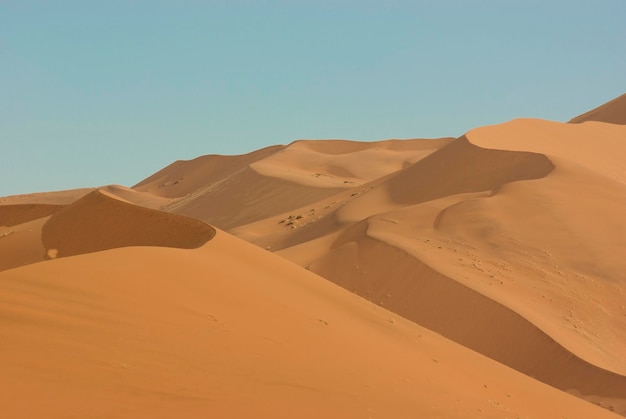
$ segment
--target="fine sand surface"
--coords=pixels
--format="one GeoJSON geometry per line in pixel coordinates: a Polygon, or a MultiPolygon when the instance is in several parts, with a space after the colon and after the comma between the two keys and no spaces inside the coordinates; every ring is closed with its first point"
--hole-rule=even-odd
{"type": "Polygon", "coordinates": [[[541,383],[463,347],[360,298],[292,264],[220,231],[212,240],[197,250],[156,247],[126,247],[39,263],[0,273],[0,311],[3,369],[0,396],[4,416],[15,418],[48,417],[325,417],[349,418],[482,417],[608,418],[616,415],[541,383]]]}
{"type": "Polygon", "coordinates": [[[273,146],[241,156],[206,156],[174,163],[131,188],[117,185],[0,198],[0,342],[0,359],[8,368],[0,383],[8,417],[121,417],[419,417],[605,417],[626,416],[626,184],[626,94],[565,123],[526,118],[472,130],[458,139],[358,141],[336,140],[300,140],[286,146],[273,146]]]}

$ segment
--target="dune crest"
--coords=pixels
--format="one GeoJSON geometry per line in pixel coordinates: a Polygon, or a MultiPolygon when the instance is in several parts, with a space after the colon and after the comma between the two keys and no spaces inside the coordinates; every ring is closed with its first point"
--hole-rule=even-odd
{"type": "Polygon", "coordinates": [[[279,152],[251,164],[251,168],[262,175],[279,178],[307,186],[318,187],[352,188],[394,172],[410,165],[434,152],[452,140],[451,138],[430,140],[423,139],[411,140],[389,140],[374,142],[361,142],[341,140],[302,140],[294,142],[279,152]]]}
{"type": "Polygon", "coordinates": [[[596,121],[622,125],[626,124],[626,93],[614,99],[576,117],[571,119],[568,123],[582,123],[588,121],[596,121]]]}
{"type": "Polygon", "coordinates": [[[78,188],[80,189],[63,190],[59,191],[34,193],[15,195],[0,197],[0,205],[17,205],[30,204],[57,205],[68,205],[97,188],[78,188]]]}
{"type": "Polygon", "coordinates": [[[42,240],[46,253],[46,258],[71,256],[126,246],[159,246],[183,248],[196,248],[204,244],[215,235],[215,230],[210,226],[202,222],[173,214],[164,213],[134,205],[102,190],[96,190],[56,213],[44,224],[42,231],[42,240]]]}
{"type": "Polygon", "coordinates": [[[247,166],[257,160],[281,150],[284,146],[271,146],[248,154],[233,156],[211,155],[203,156],[187,161],[177,161],[171,164],[133,186],[132,189],[142,192],[149,192],[154,195],[167,198],[180,198],[190,194],[211,184],[217,183],[247,166]]]}
{"type": "Polygon", "coordinates": [[[470,143],[483,148],[538,153],[547,156],[552,162],[564,161],[578,165],[613,180],[626,184],[626,169],[623,161],[626,154],[626,126],[609,124],[593,121],[583,124],[567,124],[536,119],[517,119],[506,123],[478,128],[467,132],[466,137],[470,143]]]}

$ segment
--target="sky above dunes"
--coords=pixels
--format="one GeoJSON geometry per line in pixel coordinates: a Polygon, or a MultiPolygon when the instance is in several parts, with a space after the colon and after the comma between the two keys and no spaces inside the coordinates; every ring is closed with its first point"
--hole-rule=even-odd
{"type": "Polygon", "coordinates": [[[473,128],[524,116],[565,121],[625,92],[626,3],[622,0],[580,1],[309,1],[135,1],[80,2],[76,1],[0,1],[0,149],[2,153],[0,196],[116,183],[130,186],[175,160],[207,154],[237,154],[302,138],[376,139],[457,136],[473,128]]]}

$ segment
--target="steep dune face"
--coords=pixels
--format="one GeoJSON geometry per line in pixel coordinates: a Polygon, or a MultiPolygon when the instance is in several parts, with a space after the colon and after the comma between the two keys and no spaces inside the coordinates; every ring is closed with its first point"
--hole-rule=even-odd
{"type": "Polygon", "coordinates": [[[55,213],[44,225],[42,231],[42,241],[48,258],[63,257],[127,246],[161,246],[185,248],[197,248],[212,238],[215,233],[213,228],[197,220],[140,207],[121,200],[102,190],[96,190],[69,206],[55,213]]]}
{"type": "MultiPolygon", "coordinates": [[[[322,201],[305,206],[271,219],[233,229],[236,235],[247,238],[263,246],[279,250],[338,231],[370,216],[452,195],[494,191],[506,183],[521,180],[543,177],[553,170],[554,166],[545,156],[534,153],[493,150],[477,147],[462,137],[453,141],[448,141],[433,152],[427,145],[422,146],[430,151],[408,167],[391,169],[382,176],[345,192],[340,192],[322,201]],[[298,228],[289,234],[284,234],[285,227],[298,228]]],[[[359,164],[361,155],[353,156],[352,164],[359,164]]]]}
{"type": "Polygon", "coordinates": [[[233,233],[265,247],[280,250],[339,231],[371,216],[445,197],[466,194],[490,194],[507,183],[527,179],[535,179],[545,176],[554,169],[553,163],[543,155],[534,153],[485,149],[471,144],[464,136],[428,154],[411,165],[344,192],[340,192],[326,199],[275,217],[233,229],[233,233]]]}
{"type": "MultiPolygon", "coordinates": [[[[162,205],[162,198],[148,195],[115,185],[110,185],[84,194],[85,190],[52,193],[46,197],[41,194],[33,194],[32,199],[39,201],[65,202],[69,196],[77,200],[67,205],[55,204],[28,204],[0,205],[0,271],[59,257],[69,256],[126,246],[167,246],[185,248],[199,247],[212,237],[214,229],[200,221],[143,207],[135,204],[157,207],[162,205]],[[127,201],[121,197],[129,198],[133,203],[127,201]]],[[[26,200],[27,196],[6,197],[5,201],[26,200]]]]}
{"type": "Polygon", "coordinates": [[[133,189],[142,192],[149,192],[154,195],[167,198],[180,198],[206,187],[219,182],[258,160],[273,154],[282,149],[284,146],[271,146],[248,154],[232,156],[212,155],[202,156],[189,161],[177,161],[154,174],[135,185],[133,189]]]}
{"type": "Polygon", "coordinates": [[[585,396],[598,396],[604,405],[624,413],[626,394],[626,377],[599,367],[585,361],[558,343],[549,335],[509,307],[450,277],[444,275],[425,264],[415,255],[407,253],[402,247],[388,244],[393,241],[388,234],[380,234],[381,239],[376,238],[378,232],[368,233],[368,223],[363,223],[349,234],[349,241],[337,240],[329,252],[308,265],[309,269],[348,289],[452,340],[528,375],[560,389],[585,396]]]}
{"type": "Polygon", "coordinates": [[[213,185],[209,185],[186,198],[163,207],[165,211],[199,219],[223,229],[230,229],[236,226],[246,224],[284,212],[319,200],[336,193],[339,189],[308,187],[280,179],[261,175],[247,167],[213,185]]]}
{"type": "Polygon", "coordinates": [[[533,119],[517,119],[504,124],[482,127],[470,131],[465,135],[471,143],[477,146],[487,148],[514,151],[524,151],[543,154],[555,163],[566,161],[591,171],[606,178],[626,184],[626,170],[623,163],[623,157],[626,152],[626,126],[591,121],[584,124],[564,124],[556,122],[533,119]]]}
{"type": "Polygon", "coordinates": [[[582,114],[570,120],[569,123],[580,123],[588,121],[596,121],[622,125],[626,124],[626,94],[624,94],[600,106],[582,114]]]}
{"type": "Polygon", "coordinates": [[[436,153],[424,159],[390,179],[386,184],[392,199],[401,204],[416,204],[447,196],[463,193],[495,190],[506,183],[517,181],[544,177],[554,169],[553,164],[544,155],[525,152],[514,152],[490,149],[482,149],[470,143],[465,137],[461,137],[436,153]]]}
{"type": "Polygon", "coordinates": [[[60,209],[64,207],[63,205],[37,204],[18,204],[16,205],[0,205],[0,226],[9,227],[52,215],[60,209]]]}
{"type": "Polygon", "coordinates": [[[0,389],[0,401],[5,415],[16,418],[85,416],[134,417],[297,417],[311,418],[328,417],[533,417],[610,418],[616,415],[540,383],[462,347],[347,292],[284,260],[220,232],[203,247],[192,250],[152,247],[135,247],[115,249],[32,265],[0,273],[0,338],[4,345],[0,355],[4,365],[0,389]]]}

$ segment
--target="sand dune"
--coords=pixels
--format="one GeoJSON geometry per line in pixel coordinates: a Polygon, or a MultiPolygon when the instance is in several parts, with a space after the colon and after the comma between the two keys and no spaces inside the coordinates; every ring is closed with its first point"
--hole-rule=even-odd
{"type": "Polygon", "coordinates": [[[235,174],[216,184],[195,192],[188,197],[164,207],[163,210],[202,220],[224,229],[229,229],[239,225],[246,224],[281,213],[295,207],[314,202],[336,193],[337,189],[325,188],[307,187],[283,180],[260,175],[250,168],[244,168],[235,174]]]}
{"type": "Polygon", "coordinates": [[[264,157],[282,149],[282,146],[272,146],[248,154],[236,156],[206,155],[189,161],[177,161],[133,186],[136,191],[149,192],[157,196],[169,198],[180,198],[204,188],[208,185],[217,183],[264,157]]]}
{"type": "Polygon", "coordinates": [[[626,94],[622,94],[622,95],[600,106],[582,114],[570,120],[569,123],[580,123],[588,121],[597,121],[615,124],[626,124],[626,94]]]}
{"type": "Polygon", "coordinates": [[[228,230],[311,204],[332,196],[347,188],[352,188],[398,170],[421,159],[448,143],[451,139],[432,140],[388,140],[371,143],[337,140],[325,141],[307,140],[297,141],[287,146],[271,147],[241,156],[206,156],[187,162],[176,162],[132,188],[137,191],[154,193],[160,196],[173,198],[171,202],[158,208],[171,212],[195,218],[228,230]]]}
{"type": "Polygon", "coordinates": [[[614,417],[610,411],[626,416],[626,325],[625,262],[626,154],[624,95],[565,124],[526,118],[475,129],[458,139],[378,141],[304,140],[239,156],[205,156],[189,161],[178,161],[129,189],[120,185],[0,198],[0,309],[3,373],[0,401],[12,417],[52,416],[171,417],[248,417],[614,417]],[[209,222],[229,232],[216,231],[209,222]]]}
{"type": "MultiPolygon", "coordinates": [[[[450,339],[539,380],[566,391],[575,390],[585,396],[600,396],[604,403],[619,411],[624,411],[626,394],[626,377],[599,367],[583,360],[554,340],[551,336],[507,306],[473,288],[440,273],[424,263],[415,255],[406,252],[406,245],[417,246],[407,240],[401,241],[404,236],[390,237],[389,233],[368,232],[364,224],[360,229],[360,237],[354,237],[357,231],[351,231],[347,242],[336,241],[331,251],[308,265],[309,269],[346,288],[450,339]],[[389,273],[393,269],[394,275],[390,278],[389,273]]],[[[501,285],[499,277],[493,276],[491,286],[501,285]]],[[[441,258],[440,263],[454,263],[447,258],[441,258]]],[[[455,254],[459,254],[456,248],[447,243],[455,254]]],[[[431,239],[421,239],[428,243],[431,239]]]]}
{"type": "Polygon", "coordinates": [[[250,165],[255,171],[266,176],[275,177],[307,186],[320,187],[349,188],[363,184],[408,166],[432,153],[452,140],[451,138],[432,140],[388,140],[368,143],[342,140],[326,140],[322,141],[304,140],[295,142],[274,154],[250,165]]]}
{"type": "MultiPolygon", "coordinates": [[[[352,189],[346,193],[339,193],[315,204],[295,209],[291,213],[302,218],[295,220],[288,220],[290,215],[285,214],[272,218],[269,223],[265,221],[232,230],[235,234],[250,239],[259,237],[258,231],[264,231],[267,237],[289,225],[289,221],[296,226],[306,226],[308,235],[300,230],[291,234],[300,239],[286,238],[282,240],[293,245],[322,236],[341,229],[370,216],[447,196],[468,193],[493,191],[508,182],[542,177],[554,169],[551,161],[541,154],[483,149],[475,146],[462,137],[442,147],[434,153],[425,156],[417,162],[403,169],[399,168],[390,174],[352,189]],[[275,226],[276,221],[287,221],[281,226],[275,226]],[[332,217],[333,221],[329,222],[328,217],[332,217]],[[267,228],[268,223],[274,228],[267,228]],[[307,223],[312,218],[313,223],[307,223]]],[[[261,242],[275,250],[283,249],[285,244],[266,240],[261,242]]]]}
{"type": "Polygon", "coordinates": [[[41,230],[49,218],[48,216],[9,227],[0,227],[0,271],[42,261],[46,253],[41,240],[41,230]]]}
{"type": "Polygon", "coordinates": [[[143,207],[154,209],[161,209],[172,203],[174,200],[170,198],[166,198],[154,195],[154,194],[146,192],[140,192],[130,188],[119,185],[109,185],[98,188],[98,189],[123,200],[143,207]]]}
{"type": "Polygon", "coordinates": [[[128,246],[160,246],[184,248],[193,248],[201,246],[215,234],[214,229],[202,222],[173,214],[157,211],[132,204],[119,196],[124,192],[136,200],[139,193],[116,186],[111,186],[92,191],[68,206],[40,204],[29,204],[0,206],[0,215],[6,215],[0,221],[4,220],[10,227],[0,227],[0,250],[4,256],[0,260],[0,271],[59,257],[64,257],[128,246]],[[116,191],[117,196],[107,191],[116,191]]]}
{"type": "Polygon", "coordinates": [[[554,163],[565,161],[587,169],[613,180],[626,184],[626,169],[623,163],[623,157],[626,153],[626,126],[595,122],[591,121],[584,124],[569,124],[533,119],[519,119],[503,124],[478,128],[470,131],[466,136],[472,144],[485,148],[538,153],[545,155],[554,163]]]}
{"type": "Polygon", "coordinates": [[[625,368],[626,329],[623,286],[625,230],[618,220],[626,205],[621,159],[626,145],[623,127],[593,122],[582,125],[569,125],[536,120],[517,120],[503,125],[477,129],[407,168],[344,193],[278,216],[233,229],[234,234],[270,249],[367,298],[478,351],[559,388],[573,392],[626,413],[625,368]],[[473,327],[496,315],[502,322],[500,327],[473,327]],[[446,307],[447,315],[442,317],[441,307],[446,307]],[[434,292],[445,284],[446,291],[434,292]]]}
{"type": "Polygon", "coordinates": [[[0,197],[0,206],[5,205],[41,204],[46,205],[68,205],[85,195],[94,190],[96,188],[82,188],[77,189],[49,192],[45,192],[25,194],[0,197]]]}
{"type": "Polygon", "coordinates": [[[63,205],[41,204],[18,204],[16,205],[0,205],[0,226],[9,227],[52,215],[60,209],[64,207],[63,205]]]}
{"type": "Polygon", "coordinates": [[[46,258],[64,257],[126,246],[162,246],[184,248],[192,248],[199,247],[211,238],[215,233],[213,228],[199,221],[175,215],[140,207],[121,200],[102,190],[96,190],[55,214],[44,224],[42,231],[42,241],[46,250],[46,258]]]}
{"type": "Polygon", "coordinates": [[[555,417],[588,418],[615,417],[611,413],[531,379],[365,301],[285,261],[221,233],[198,250],[136,247],[110,250],[36,264],[0,273],[3,375],[0,396],[4,414],[14,418],[42,416],[173,417],[351,417],[555,417]]]}

